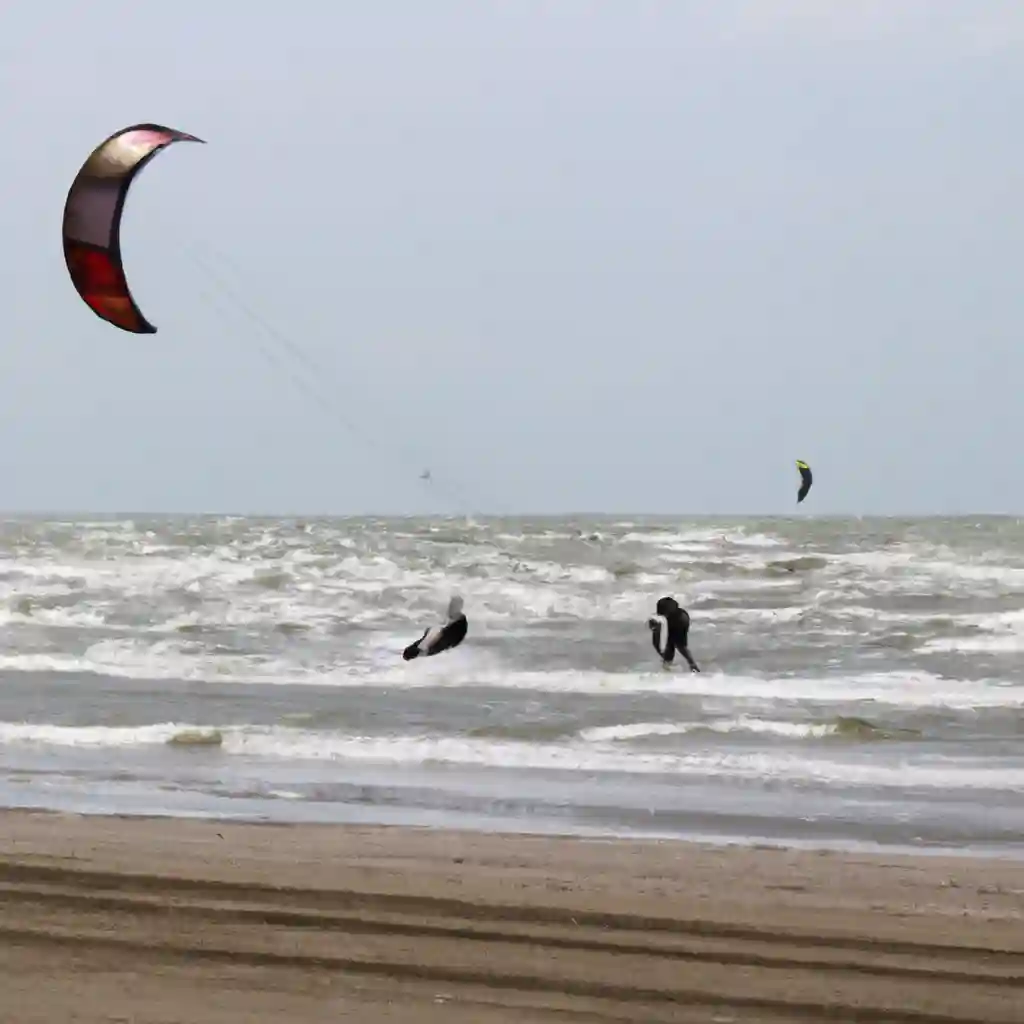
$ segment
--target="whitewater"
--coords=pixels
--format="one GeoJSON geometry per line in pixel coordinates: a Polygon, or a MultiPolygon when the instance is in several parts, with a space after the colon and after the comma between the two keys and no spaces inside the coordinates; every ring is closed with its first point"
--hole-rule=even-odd
{"type": "Polygon", "coordinates": [[[8,518],[0,527],[0,805],[98,813],[195,815],[276,821],[379,822],[604,835],[649,835],[722,841],[972,851],[1018,856],[1024,848],[1024,525],[1016,518],[898,519],[702,519],[654,518],[357,519],[125,516],[105,518],[8,518]],[[660,596],[672,594],[692,614],[691,649],[703,672],[661,668],[645,624],[660,596]],[[452,593],[463,595],[470,633],[462,647],[435,658],[403,663],[401,649],[441,617],[452,593]]]}

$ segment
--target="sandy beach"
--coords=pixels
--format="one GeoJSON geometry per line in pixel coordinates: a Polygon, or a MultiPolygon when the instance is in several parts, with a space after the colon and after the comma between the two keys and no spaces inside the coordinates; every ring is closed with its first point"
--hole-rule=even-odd
{"type": "Polygon", "coordinates": [[[282,826],[191,820],[107,818],[4,811],[0,843],[2,1020],[7,1024],[119,1021],[135,1024],[233,1024],[252,1021],[642,1021],[745,1022],[826,1021],[1020,1023],[1024,1018],[1024,864],[954,858],[878,856],[465,833],[380,827],[282,826]]]}

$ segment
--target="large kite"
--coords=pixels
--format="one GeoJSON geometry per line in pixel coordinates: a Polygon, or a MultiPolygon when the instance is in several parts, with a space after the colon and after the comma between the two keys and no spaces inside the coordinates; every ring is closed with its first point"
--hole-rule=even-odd
{"type": "Polygon", "coordinates": [[[809,465],[805,462],[797,459],[796,464],[801,477],[801,484],[798,491],[797,498],[797,503],[802,502],[811,488],[813,481],[813,476],[809,465]]]}
{"type": "Polygon", "coordinates": [[[109,137],[94,149],[75,177],[65,203],[62,234],[65,259],[72,282],[79,295],[97,316],[126,331],[133,333],[156,333],[156,327],[147,321],[131,295],[123,268],[120,244],[120,230],[123,207],[132,183],[145,164],[164,148],[178,141],[204,142],[194,136],[156,124],[139,124],[124,128],[109,137]]]}

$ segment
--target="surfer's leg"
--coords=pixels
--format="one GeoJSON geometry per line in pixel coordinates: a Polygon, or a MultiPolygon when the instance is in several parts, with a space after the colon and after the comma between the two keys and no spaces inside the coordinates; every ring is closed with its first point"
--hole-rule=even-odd
{"type": "Polygon", "coordinates": [[[688,647],[688,635],[690,623],[690,618],[686,610],[681,610],[673,639],[675,647],[687,662],[692,672],[700,673],[700,669],[690,653],[688,647]]]}

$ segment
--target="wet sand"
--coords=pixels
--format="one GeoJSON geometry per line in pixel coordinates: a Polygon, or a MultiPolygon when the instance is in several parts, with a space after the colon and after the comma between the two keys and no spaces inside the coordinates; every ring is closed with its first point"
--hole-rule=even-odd
{"type": "Polygon", "coordinates": [[[0,1019],[6,1024],[92,1022],[195,1024],[370,1022],[706,1022],[748,1024],[827,1021],[1012,1024],[1024,1022],[1024,865],[989,861],[702,847],[671,843],[516,837],[381,827],[244,825],[190,820],[91,818],[42,813],[0,812],[0,1019]]]}

